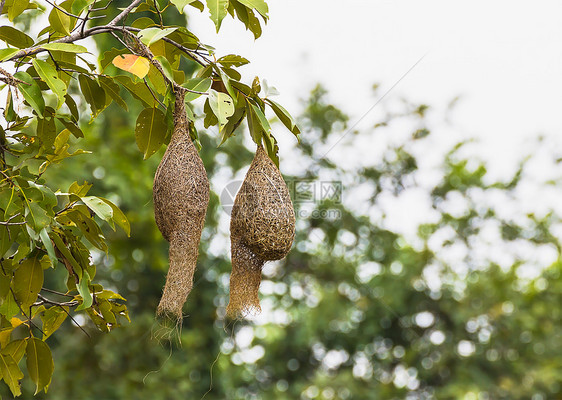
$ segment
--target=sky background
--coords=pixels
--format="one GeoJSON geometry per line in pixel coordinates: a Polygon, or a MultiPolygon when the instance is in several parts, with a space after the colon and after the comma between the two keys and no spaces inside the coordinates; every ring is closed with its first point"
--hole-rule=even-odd
{"type": "MultiPolygon", "coordinates": [[[[378,98],[373,95],[372,84],[381,83],[380,96],[396,83],[420,58],[425,57],[382,101],[403,97],[415,102],[427,103],[436,109],[445,111],[447,106],[455,97],[461,96],[452,118],[456,129],[442,134],[463,137],[477,137],[482,140],[481,153],[498,165],[504,159],[511,164],[516,157],[528,151],[529,139],[539,135],[558,136],[562,127],[562,3],[557,1],[526,2],[520,1],[473,1],[462,4],[448,1],[401,1],[269,0],[270,20],[262,36],[256,42],[250,32],[246,32],[242,24],[228,17],[217,36],[212,21],[189,6],[190,27],[204,42],[216,46],[218,55],[236,53],[247,57],[252,63],[242,69],[248,82],[256,75],[265,78],[281,92],[279,101],[295,114],[300,111],[300,103],[317,83],[322,83],[330,91],[330,100],[350,115],[352,125],[371,108],[378,98]]],[[[375,120],[379,109],[375,108],[356,128],[365,129],[375,120]]]]}
{"type": "MultiPolygon", "coordinates": [[[[351,116],[349,127],[363,132],[346,137],[353,142],[338,144],[328,155],[343,168],[351,163],[369,163],[380,157],[388,142],[395,140],[401,144],[412,131],[411,124],[374,134],[368,129],[384,116],[385,108],[403,98],[414,103],[425,103],[435,110],[428,124],[433,136],[417,156],[422,172],[417,178],[422,187],[431,187],[443,172],[431,174],[443,160],[442,154],[461,139],[477,138],[478,142],[472,146],[472,155],[486,159],[490,179],[511,177],[522,157],[541,151],[530,164],[525,182],[513,201],[504,197],[487,200],[496,204],[507,219],[525,209],[546,215],[552,207],[562,213],[559,188],[541,184],[549,178],[556,179],[560,169],[553,168],[548,152],[562,147],[559,137],[562,128],[562,2],[544,1],[532,4],[520,1],[473,1],[462,4],[448,1],[269,0],[270,20],[257,42],[240,22],[227,17],[218,35],[209,17],[187,6],[190,28],[204,42],[216,47],[218,56],[233,53],[247,57],[252,64],[241,68],[245,81],[250,83],[256,74],[281,91],[278,100],[297,116],[302,110],[302,100],[308,97],[311,89],[319,82],[328,89],[330,101],[351,116]],[[548,146],[537,146],[536,138],[545,135],[548,146]],[[456,107],[448,113],[448,106],[457,96],[456,107]],[[382,86],[375,94],[372,88],[376,82],[382,86]],[[387,91],[385,98],[369,112],[373,106],[387,91]]],[[[403,234],[415,244],[417,224],[434,220],[428,193],[422,189],[408,192],[399,197],[382,196],[375,207],[358,211],[370,216],[373,222],[403,234]],[[386,215],[381,221],[381,209],[386,215]]],[[[532,277],[557,257],[550,249],[509,249],[496,247],[497,238],[483,235],[480,247],[483,256],[491,257],[503,265],[512,265],[505,255],[518,251],[536,256],[530,268],[521,268],[522,274],[532,277]]],[[[301,165],[291,162],[292,136],[287,132],[279,132],[281,168],[284,173],[297,173],[301,165]]],[[[369,204],[360,193],[354,193],[351,208],[369,204]]],[[[463,259],[463,249],[453,249],[449,257],[463,259]]],[[[456,202],[457,208],[464,209],[462,202],[456,202]]],[[[234,177],[226,177],[218,186],[234,177]]]]}

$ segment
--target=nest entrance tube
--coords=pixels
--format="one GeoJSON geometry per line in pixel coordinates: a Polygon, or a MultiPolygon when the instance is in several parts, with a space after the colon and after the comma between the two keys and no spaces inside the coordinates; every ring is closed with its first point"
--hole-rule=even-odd
{"type": "Polygon", "coordinates": [[[196,266],[199,245],[209,199],[209,183],[203,163],[190,137],[184,101],[185,93],[177,91],[174,112],[174,130],[168,147],[157,169],[154,180],[153,191],[154,210],[156,223],[164,238],[170,242],[169,255],[169,268],[163,293],[157,311],[157,315],[171,318],[180,321],[182,317],[182,308],[193,286],[193,277],[196,266]]]}
{"type": "Polygon", "coordinates": [[[295,215],[289,192],[280,172],[261,146],[258,146],[256,154],[243,183],[237,195],[232,209],[231,220],[231,248],[232,270],[230,281],[230,299],[227,309],[227,316],[231,318],[238,318],[260,311],[258,294],[261,281],[261,271],[265,262],[282,259],[287,255],[293,243],[295,231],[295,215]]]}

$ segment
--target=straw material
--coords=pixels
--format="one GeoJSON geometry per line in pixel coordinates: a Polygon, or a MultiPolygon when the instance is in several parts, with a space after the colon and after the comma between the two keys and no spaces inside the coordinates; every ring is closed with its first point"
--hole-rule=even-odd
{"type": "Polygon", "coordinates": [[[164,238],[170,242],[169,257],[170,265],[162,297],[157,310],[157,316],[167,316],[180,320],[182,316],[182,308],[193,285],[193,277],[196,266],[199,244],[209,200],[209,183],[203,163],[189,135],[183,92],[176,95],[174,115],[174,130],[168,147],[156,172],[153,187],[153,197],[156,223],[164,238]]]}
{"type": "Polygon", "coordinates": [[[231,217],[231,255],[233,268],[230,280],[230,300],[227,309],[227,316],[237,318],[260,311],[258,292],[261,279],[261,271],[265,262],[284,258],[290,250],[294,239],[295,229],[295,215],[288,189],[278,169],[266,153],[263,147],[259,146],[253,161],[233,205],[231,217]]]}

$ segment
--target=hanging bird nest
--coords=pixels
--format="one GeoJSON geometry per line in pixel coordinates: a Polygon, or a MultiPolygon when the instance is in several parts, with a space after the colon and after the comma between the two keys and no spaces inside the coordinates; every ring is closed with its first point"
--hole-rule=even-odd
{"type": "Polygon", "coordinates": [[[258,293],[261,280],[261,271],[265,262],[282,259],[287,255],[293,243],[295,231],[295,214],[288,189],[279,170],[266,153],[262,146],[258,146],[256,154],[233,205],[231,217],[231,246],[232,272],[230,280],[230,300],[227,309],[227,315],[234,318],[238,318],[248,314],[256,313],[261,310],[259,303],[258,293]]]}
{"type": "Polygon", "coordinates": [[[164,238],[170,242],[169,255],[169,268],[163,293],[157,311],[157,315],[169,317],[181,322],[182,308],[193,285],[193,277],[196,266],[199,245],[209,199],[209,183],[203,163],[190,137],[184,101],[185,92],[177,92],[176,97],[174,115],[174,130],[169,144],[155,174],[153,189],[153,198],[156,223],[164,238]]]}

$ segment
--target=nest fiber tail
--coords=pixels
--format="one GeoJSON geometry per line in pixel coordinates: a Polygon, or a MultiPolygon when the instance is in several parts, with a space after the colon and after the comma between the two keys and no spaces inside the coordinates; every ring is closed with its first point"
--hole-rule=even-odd
{"type": "Polygon", "coordinates": [[[157,310],[158,315],[181,319],[183,306],[193,286],[193,277],[196,265],[199,244],[209,199],[209,183],[203,163],[190,137],[184,102],[184,93],[176,94],[174,117],[174,130],[165,154],[156,171],[153,188],[153,197],[156,223],[164,238],[170,242],[169,255],[169,269],[162,297],[157,310]]]}
{"type": "Polygon", "coordinates": [[[241,317],[249,313],[260,311],[258,292],[261,279],[261,271],[265,262],[282,259],[287,255],[293,243],[295,231],[295,215],[288,189],[278,169],[266,153],[263,147],[259,146],[253,161],[233,205],[231,217],[231,246],[232,272],[230,280],[230,300],[227,309],[227,316],[234,318],[241,317]]]}

